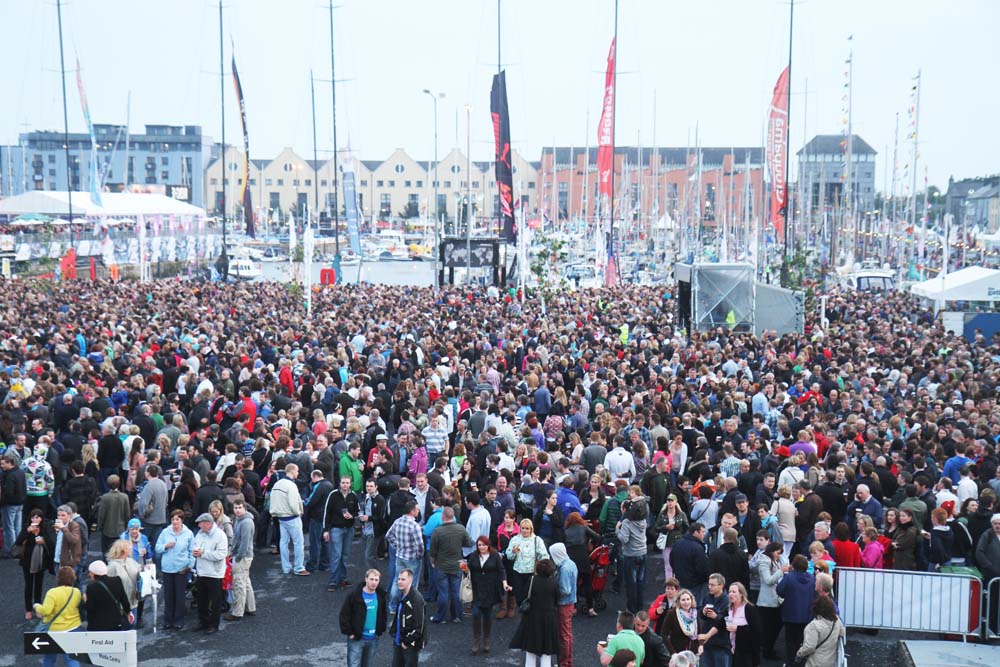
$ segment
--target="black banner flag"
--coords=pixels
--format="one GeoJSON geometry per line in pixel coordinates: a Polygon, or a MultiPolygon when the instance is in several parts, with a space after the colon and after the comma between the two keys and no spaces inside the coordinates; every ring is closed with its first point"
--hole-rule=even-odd
{"type": "Polygon", "coordinates": [[[502,237],[512,242],[516,237],[513,196],[511,144],[509,114],[505,76],[503,71],[493,77],[491,96],[491,112],[495,141],[495,172],[499,195],[499,213],[502,226],[502,237]]]}

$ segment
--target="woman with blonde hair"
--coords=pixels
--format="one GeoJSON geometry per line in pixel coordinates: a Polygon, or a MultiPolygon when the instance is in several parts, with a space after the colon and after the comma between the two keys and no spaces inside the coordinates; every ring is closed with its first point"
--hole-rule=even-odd
{"type": "Polygon", "coordinates": [[[132,558],[133,548],[129,541],[119,539],[114,542],[107,553],[108,576],[115,576],[120,579],[129,602],[131,612],[129,618],[130,627],[127,629],[132,629],[139,602],[139,583],[140,565],[132,558]]]}
{"type": "Polygon", "coordinates": [[[511,538],[505,552],[506,557],[512,561],[514,577],[513,585],[515,597],[518,603],[522,602],[527,596],[529,583],[538,561],[549,557],[544,541],[534,533],[534,525],[530,519],[523,519],[519,524],[520,532],[511,538]]]}

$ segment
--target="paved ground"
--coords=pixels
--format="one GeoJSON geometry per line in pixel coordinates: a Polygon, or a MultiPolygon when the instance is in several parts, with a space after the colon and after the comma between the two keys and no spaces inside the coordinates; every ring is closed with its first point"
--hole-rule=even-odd
{"type": "MultiPolygon", "coordinates": [[[[325,574],[303,577],[281,575],[277,557],[261,552],[255,558],[252,575],[258,602],[258,615],[233,624],[224,623],[220,632],[209,637],[192,631],[153,633],[148,626],[140,632],[139,663],[145,667],[174,667],[178,665],[214,665],[225,667],[266,664],[270,667],[302,667],[316,665],[345,665],[347,648],[336,617],[346,592],[327,593],[325,574]]],[[[469,653],[471,642],[471,621],[467,617],[462,624],[431,625],[429,647],[422,652],[421,665],[459,664],[471,660],[486,665],[524,665],[523,654],[506,648],[517,621],[506,620],[495,623],[493,650],[488,657],[473,658],[469,653]]],[[[35,623],[24,622],[21,610],[22,582],[20,569],[14,561],[0,560],[0,600],[5,601],[0,610],[0,667],[35,664],[41,661],[21,655],[21,632],[33,630],[35,623]]],[[[586,667],[598,664],[595,643],[614,630],[614,610],[624,606],[622,596],[610,595],[608,609],[597,618],[575,617],[574,622],[576,664],[586,667]]],[[[854,640],[862,636],[852,633],[848,648],[851,667],[892,667],[897,664],[895,640],[865,636],[863,642],[854,640]]],[[[660,572],[660,581],[650,582],[648,599],[663,588],[659,557],[651,558],[649,573],[660,572]]],[[[391,664],[390,639],[381,639],[377,665],[391,664]]],[[[348,572],[352,581],[360,581],[361,571],[353,565],[348,572]]],[[[188,626],[194,626],[197,616],[189,611],[188,626]]],[[[774,667],[780,663],[765,663],[765,667],[774,667]]]]}

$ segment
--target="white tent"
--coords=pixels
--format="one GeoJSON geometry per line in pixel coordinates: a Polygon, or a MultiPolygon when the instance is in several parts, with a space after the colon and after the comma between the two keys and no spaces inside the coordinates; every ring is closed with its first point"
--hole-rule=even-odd
{"type": "MultiPolygon", "coordinates": [[[[170,215],[196,217],[205,217],[205,210],[165,195],[138,193],[101,193],[102,206],[98,206],[92,202],[90,194],[86,192],[73,192],[73,215],[91,218],[124,217],[133,217],[139,215],[170,215]]],[[[32,191],[0,200],[0,216],[17,216],[22,214],[37,213],[65,217],[69,215],[69,193],[65,191],[32,191]]]]}
{"type": "Polygon", "coordinates": [[[971,266],[942,277],[937,277],[911,285],[911,292],[918,296],[938,302],[949,301],[1000,301],[1000,270],[989,269],[981,267],[971,266]]]}

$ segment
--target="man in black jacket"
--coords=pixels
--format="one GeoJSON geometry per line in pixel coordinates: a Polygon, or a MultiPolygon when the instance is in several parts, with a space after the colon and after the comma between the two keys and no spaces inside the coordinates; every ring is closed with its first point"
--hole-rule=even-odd
{"type": "Polygon", "coordinates": [[[351,479],[348,475],[340,478],[339,488],[328,494],[324,507],[323,520],[324,529],[323,540],[330,543],[330,577],[328,583],[328,592],[351,585],[347,578],[347,563],[349,559],[351,542],[353,538],[354,522],[359,513],[358,499],[351,489],[351,479]]]}
{"type": "Polygon", "coordinates": [[[94,521],[93,510],[99,496],[96,481],[85,474],[85,468],[82,461],[74,461],[70,467],[71,476],[67,481],[63,489],[63,501],[72,502],[76,505],[78,513],[89,527],[94,521]]]}
{"type": "Polygon", "coordinates": [[[323,539],[324,528],[323,517],[325,508],[328,497],[335,489],[334,485],[324,477],[323,471],[313,470],[311,478],[311,486],[309,496],[304,508],[304,512],[308,520],[309,548],[309,558],[305,568],[310,571],[325,570],[329,569],[329,550],[323,539]]]}
{"type": "Polygon", "coordinates": [[[13,455],[4,455],[0,461],[0,508],[3,519],[3,556],[8,559],[13,557],[12,551],[13,545],[22,527],[22,510],[26,497],[26,480],[25,475],[19,464],[13,455]]]}
{"type": "Polygon", "coordinates": [[[345,599],[340,611],[339,621],[342,633],[346,635],[348,648],[347,664],[352,666],[373,667],[379,637],[386,632],[388,613],[388,594],[380,585],[380,572],[376,569],[369,569],[366,574],[364,583],[358,585],[345,599]],[[369,613],[374,609],[375,614],[369,613]]]}
{"type": "Polygon", "coordinates": [[[727,583],[740,582],[749,589],[750,574],[747,556],[738,547],[739,534],[735,528],[724,528],[723,533],[723,543],[720,548],[714,551],[709,558],[708,566],[709,572],[723,575],[727,583]]]}
{"type": "Polygon", "coordinates": [[[707,560],[704,541],[706,534],[705,526],[699,522],[693,522],[689,528],[689,533],[681,537],[672,548],[669,561],[674,574],[683,588],[690,590],[696,597],[699,603],[703,599],[705,586],[709,572],[707,565],[707,560]]]}
{"type": "Polygon", "coordinates": [[[203,483],[198,489],[196,493],[193,514],[196,516],[209,512],[209,506],[213,500],[218,500],[225,505],[225,499],[222,487],[217,481],[217,474],[214,470],[210,470],[205,476],[203,483]]]}
{"type": "Polygon", "coordinates": [[[636,667],[668,667],[670,656],[663,639],[650,628],[650,619],[647,611],[639,611],[635,616],[633,630],[643,641],[645,649],[643,662],[636,667]]]}
{"type": "Polygon", "coordinates": [[[399,667],[417,667],[419,660],[419,652],[426,644],[425,600],[414,585],[413,571],[404,568],[397,576],[397,585],[401,596],[395,611],[395,617],[393,627],[393,636],[399,635],[394,641],[393,665],[399,667]]]}
{"type": "Polygon", "coordinates": [[[368,479],[365,485],[365,496],[359,500],[359,520],[362,526],[362,541],[366,567],[370,569],[375,568],[377,564],[376,560],[379,547],[385,536],[388,526],[387,519],[388,513],[386,500],[378,491],[376,480],[368,479]]]}

